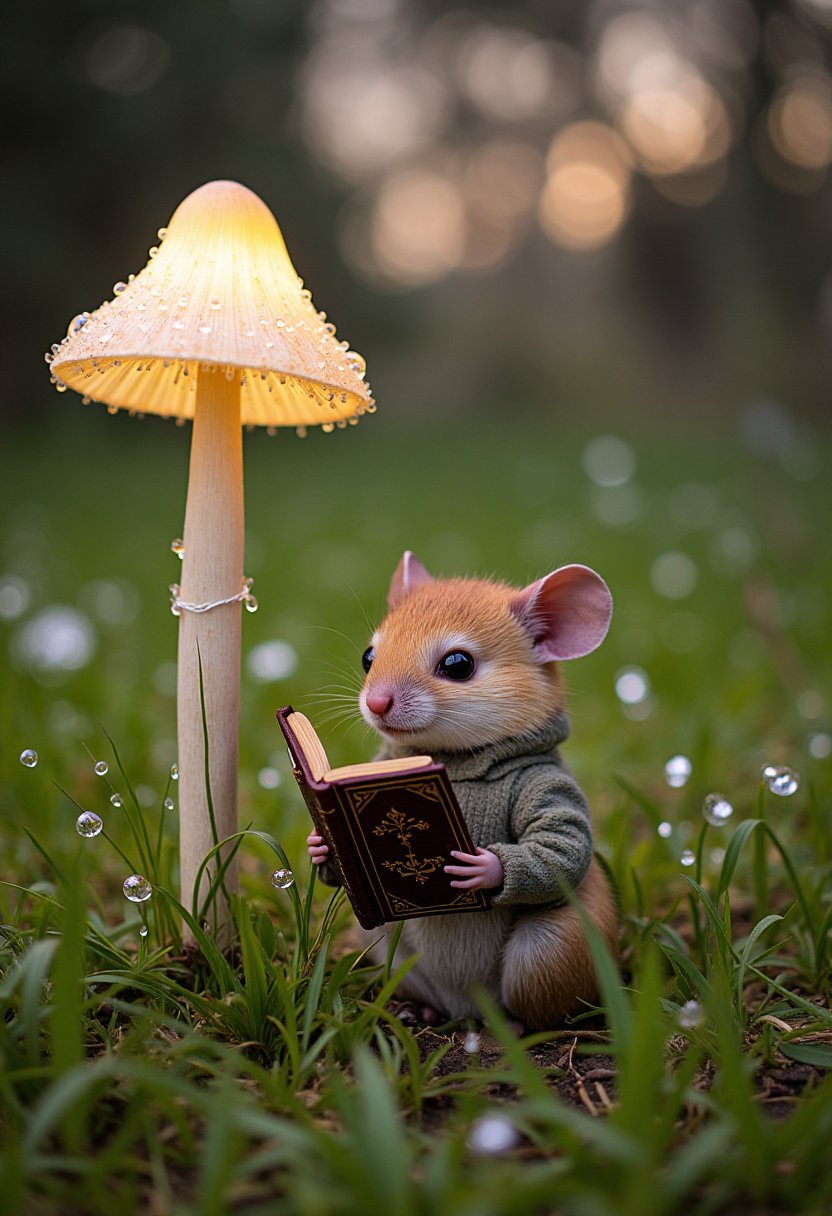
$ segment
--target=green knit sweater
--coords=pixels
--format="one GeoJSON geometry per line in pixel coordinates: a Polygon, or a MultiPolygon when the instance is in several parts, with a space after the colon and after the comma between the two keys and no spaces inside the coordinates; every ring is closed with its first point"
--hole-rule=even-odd
{"type": "MultiPolygon", "coordinates": [[[[576,781],[560,757],[557,746],[569,736],[569,723],[565,712],[560,711],[540,729],[463,753],[434,753],[434,761],[444,763],[475,844],[499,855],[505,875],[501,887],[489,892],[493,906],[557,904],[564,902],[563,887],[578,888],[592,860],[592,830],[586,801],[576,781]]],[[[376,759],[402,758],[409,754],[406,750],[385,743],[376,759]]],[[[320,875],[324,881],[337,882],[326,864],[320,875]]]]}

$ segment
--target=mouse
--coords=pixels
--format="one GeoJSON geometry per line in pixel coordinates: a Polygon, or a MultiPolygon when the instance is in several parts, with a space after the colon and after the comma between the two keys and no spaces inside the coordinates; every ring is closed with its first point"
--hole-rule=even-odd
{"type": "MultiPolygon", "coordinates": [[[[612,614],[612,595],[601,576],[583,564],[563,565],[522,588],[485,578],[434,578],[411,550],[405,552],[392,576],[386,613],[361,657],[365,676],[358,700],[361,715],[382,740],[377,759],[403,758],[418,752],[444,764],[475,845],[475,853],[454,852],[444,869],[451,888],[487,892],[489,909],[405,920],[393,966],[415,959],[399,984],[398,995],[423,1006],[426,1020],[480,1017],[477,993],[484,990],[518,1027],[545,1031],[597,998],[597,978],[580,916],[564,894],[571,890],[612,954],[617,957],[619,927],[616,901],[607,875],[594,853],[590,812],[584,794],[559,752],[570,732],[561,664],[593,652],[606,637],[612,614]]],[[[395,924],[357,932],[372,961],[385,962],[395,924]]],[[[327,867],[328,845],[314,832],[307,838],[308,850],[324,881],[337,882],[327,867]]]]}

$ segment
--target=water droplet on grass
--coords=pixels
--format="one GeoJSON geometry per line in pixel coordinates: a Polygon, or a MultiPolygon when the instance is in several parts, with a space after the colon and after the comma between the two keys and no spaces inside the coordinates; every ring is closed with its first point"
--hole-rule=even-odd
{"type": "Polygon", "coordinates": [[[779,797],[788,797],[792,795],[798,790],[800,783],[800,776],[796,771],[787,766],[765,765],[762,770],[762,776],[770,791],[779,797]]]}
{"type": "Polygon", "coordinates": [[[710,793],[705,797],[702,807],[702,813],[707,822],[713,826],[718,827],[724,826],[734,813],[734,809],[731,803],[720,793],[710,793]]]}
{"type": "Polygon", "coordinates": [[[151,898],[153,891],[152,887],[146,878],[138,874],[133,874],[126,879],[123,884],[123,892],[126,898],[134,903],[141,903],[145,902],[151,898]]]}
{"type": "Polygon", "coordinates": [[[170,776],[172,780],[177,781],[179,780],[179,771],[177,763],[172,763],[170,770],[170,776]]]}
{"type": "Polygon", "coordinates": [[[168,796],[164,800],[164,808],[169,811],[174,810],[175,804],[173,798],[168,796]]]}
{"type": "Polygon", "coordinates": [[[123,802],[121,796],[118,792],[114,792],[110,797],[110,803],[116,808],[120,808],[123,806],[123,802]]]}
{"type": "Polygon", "coordinates": [[[685,849],[682,853],[680,859],[681,864],[686,867],[693,866],[696,860],[696,856],[693,850],[689,849],[685,849]]]}
{"type": "Polygon", "coordinates": [[[271,885],[277,889],[284,890],[288,889],[294,884],[294,876],[292,870],[285,868],[281,868],[274,871],[271,876],[271,885]]]}
{"type": "Polygon", "coordinates": [[[692,770],[691,761],[685,756],[680,754],[673,757],[665,764],[665,777],[668,785],[674,788],[680,788],[686,784],[690,777],[692,770]]]}
{"type": "Polygon", "coordinates": [[[698,1027],[702,1023],[704,1016],[704,1012],[702,1006],[695,1000],[689,1000],[682,1005],[679,1011],[678,1017],[679,1025],[685,1029],[692,1029],[698,1027]]]}
{"type": "Polygon", "coordinates": [[[95,761],[94,770],[95,774],[101,777],[105,776],[108,773],[109,769],[108,763],[104,760],[95,761]]]}
{"type": "Polygon", "coordinates": [[[502,1115],[488,1115],[475,1120],[470,1129],[466,1142],[469,1149],[477,1155],[488,1156],[496,1155],[506,1152],[515,1147],[519,1140],[519,1133],[511,1120],[502,1115]]]}
{"type": "Polygon", "coordinates": [[[34,768],[38,762],[38,754],[34,749],[26,748],[21,753],[19,758],[22,765],[29,768],[34,768]]]}
{"type": "Polygon", "coordinates": [[[100,816],[90,811],[84,811],[76,820],[76,830],[79,835],[85,838],[92,838],[98,836],[103,829],[103,821],[100,816]]]}
{"type": "Polygon", "coordinates": [[[139,930],[140,937],[145,938],[148,936],[148,928],[146,925],[142,925],[139,930]]]}

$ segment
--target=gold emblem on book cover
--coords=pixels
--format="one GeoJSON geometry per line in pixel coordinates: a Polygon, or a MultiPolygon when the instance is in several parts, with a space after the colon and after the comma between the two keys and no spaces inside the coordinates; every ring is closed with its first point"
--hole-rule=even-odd
{"type": "Polygon", "coordinates": [[[414,878],[420,885],[425,883],[429,875],[435,872],[445,861],[444,856],[418,858],[411,843],[414,832],[429,830],[430,825],[425,820],[418,820],[392,807],[373,830],[374,835],[381,836],[391,834],[397,837],[405,853],[404,860],[383,860],[384,867],[396,873],[401,877],[414,878]]]}

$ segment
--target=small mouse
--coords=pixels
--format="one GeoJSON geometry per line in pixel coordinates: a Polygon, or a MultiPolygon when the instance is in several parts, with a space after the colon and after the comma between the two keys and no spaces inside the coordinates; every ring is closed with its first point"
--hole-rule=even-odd
{"type": "MultiPolygon", "coordinates": [[[[477,850],[474,854],[454,853],[445,868],[451,888],[487,890],[490,910],[405,920],[394,965],[414,955],[418,958],[401,982],[400,995],[453,1020],[478,1015],[475,992],[483,988],[515,1021],[528,1028],[548,1029],[598,995],[595,971],[578,913],[564,899],[564,885],[572,889],[613,954],[617,953],[618,921],[612,890],[594,855],[587,800],[557,750],[570,734],[559,662],[588,654],[604,641],[612,615],[612,598],[603,578],[584,565],[566,565],[521,589],[482,579],[435,579],[409,550],[394,572],[388,595],[388,611],[362,656],[366,677],[359,698],[360,713],[382,738],[379,760],[426,752],[445,765],[477,850]]],[[[374,961],[384,962],[393,924],[359,934],[374,961]]],[[[327,845],[314,832],[308,838],[309,853],[325,881],[337,882],[326,863],[327,845]]]]}

